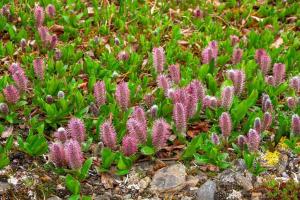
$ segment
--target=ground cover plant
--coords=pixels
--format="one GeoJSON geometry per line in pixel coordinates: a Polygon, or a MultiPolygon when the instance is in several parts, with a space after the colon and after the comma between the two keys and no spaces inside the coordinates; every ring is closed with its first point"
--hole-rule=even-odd
{"type": "Polygon", "coordinates": [[[0,196],[5,199],[233,199],[299,199],[300,163],[300,5],[297,1],[240,0],[220,1],[119,1],[41,0],[17,1],[3,0],[0,4],[0,134],[0,196]]]}

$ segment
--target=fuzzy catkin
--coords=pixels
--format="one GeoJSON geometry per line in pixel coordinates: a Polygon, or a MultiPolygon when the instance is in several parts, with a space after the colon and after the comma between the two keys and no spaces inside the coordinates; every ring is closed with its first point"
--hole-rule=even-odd
{"type": "Polygon", "coordinates": [[[68,127],[68,132],[70,137],[74,140],[78,141],[80,143],[84,141],[85,139],[85,132],[86,132],[84,124],[80,119],[76,118],[72,118],[69,120],[68,127]]]}
{"type": "Polygon", "coordinates": [[[167,124],[165,120],[161,118],[154,121],[154,123],[152,131],[152,142],[154,147],[158,149],[164,146],[165,146],[170,134],[169,128],[170,128],[169,124],[167,124]]]}

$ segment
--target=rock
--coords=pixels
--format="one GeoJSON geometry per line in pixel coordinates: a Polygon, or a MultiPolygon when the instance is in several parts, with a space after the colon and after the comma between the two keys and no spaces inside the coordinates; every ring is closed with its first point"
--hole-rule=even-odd
{"type": "Polygon", "coordinates": [[[186,185],[188,185],[190,187],[195,187],[197,185],[199,181],[198,177],[192,176],[188,176],[187,178],[186,185]]]}
{"type": "Polygon", "coordinates": [[[246,170],[247,168],[244,160],[242,159],[238,159],[235,161],[235,165],[237,169],[237,170],[242,171],[246,170]]]}
{"type": "Polygon", "coordinates": [[[245,172],[245,175],[241,173],[237,173],[235,177],[236,180],[238,185],[240,185],[244,190],[248,191],[253,189],[252,180],[252,176],[251,174],[247,172],[246,174],[245,172]]]}
{"type": "Polygon", "coordinates": [[[93,199],[96,200],[108,200],[112,199],[112,195],[110,193],[106,192],[102,195],[99,195],[94,197],[93,199]]]}
{"type": "Polygon", "coordinates": [[[57,196],[54,196],[47,199],[48,200],[63,200],[61,198],[57,196]]]}
{"type": "Polygon", "coordinates": [[[224,170],[220,175],[219,173],[218,178],[221,183],[228,184],[228,183],[230,184],[235,183],[235,174],[232,170],[228,169],[229,170],[224,170]]]}
{"type": "Polygon", "coordinates": [[[279,174],[281,174],[285,171],[288,164],[288,156],[285,154],[283,154],[280,159],[280,161],[277,167],[277,170],[279,174]]]}
{"type": "Polygon", "coordinates": [[[216,183],[213,181],[209,180],[207,181],[197,190],[196,195],[196,199],[199,200],[214,200],[215,195],[216,191],[216,183]]]}
{"type": "Polygon", "coordinates": [[[185,187],[186,183],[186,169],[184,165],[182,164],[175,164],[170,166],[161,169],[156,172],[151,183],[151,188],[153,191],[160,192],[174,192],[179,191],[185,187]]]}
{"type": "Polygon", "coordinates": [[[239,191],[233,190],[232,193],[230,193],[226,199],[231,200],[242,199],[242,193],[239,191]]]}
{"type": "Polygon", "coordinates": [[[251,196],[251,200],[260,200],[262,196],[262,193],[258,192],[254,192],[256,193],[252,193],[251,196]]]}
{"type": "Polygon", "coordinates": [[[193,198],[188,196],[184,196],[180,199],[183,200],[192,200],[193,198]]]}
{"type": "Polygon", "coordinates": [[[5,194],[8,189],[9,191],[10,187],[9,183],[4,182],[0,182],[0,195],[5,194]]]}
{"type": "Polygon", "coordinates": [[[145,190],[143,189],[146,189],[151,181],[152,180],[148,177],[143,178],[138,184],[140,193],[141,192],[145,190]]]}

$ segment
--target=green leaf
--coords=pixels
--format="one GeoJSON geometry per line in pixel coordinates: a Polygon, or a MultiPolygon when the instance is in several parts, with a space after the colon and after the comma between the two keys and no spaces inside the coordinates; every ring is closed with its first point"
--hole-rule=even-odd
{"type": "Polygon", "coordinates": [[[8,152],[11,148],[13,144],[13,136],[12,135],[7,139],[5,147],[5,151],[8,152]]]}
{"type": "Polygon", "coordinates": [[[188,145],[187,147],[181,156],[181,159],[186,160],[192,159],[202,143],[203,143],[203,138],[202,140],[201,135],[199,135],[192,139],[192,140],[188,145]]]}
{"type": "Polygon", "coordinates": [[[102,159],[102,161],[101,168],[105,169],[109,169],[112,164],[114,161],[116,157],[116,154],[115,153],[111,151],[112,150],[108,148],[104,148],[101,153],[102,159]]]}
{"type": "Polygon", "coordinates": [[[6,166],[9,165],[10,161],[7,155],[5,154],[7,153],[4,153],[0,154],[0,169],[2,169],[6,166]]]}
{"type": "Polygon", "coordinates": [[[86,160],[81,169],[79,179],[82,180],[86,178],[88,174],[88,172],[92,164],[93,160],[94,159],[90,158],[86,160]]]}
{"type": "Polygon", "coordinates": [[[155,152],[154,148],[152,147],[147,146],[143,146],[141,149],[141,153],[145,155],[153,155],[155,152]]]}
{"type": "Polygon", "coordinates": [[[231,113],[233,117],[234,122],[237,123],[241,121],[244,118],[248,111],[248,109],[254,105],[255,105],[256,102],[258,97],[258,93],[257,90],[253,90],[251,94],[247,99],[243,101],[235,107],[233,108],[231,113]]]}
{"type": "Polygon", "coordinates": [[[200,155],[196,153],[197,154],[194,154],[195,161],[199,164],[205,164],[209,163],[209,159],[204,155],[200,155]]]}
{"type": "Polygon", "coordinates": [[[79,194],[80,190],[80,184],[78,180],[77,180],[69,174],[66,177],[66,185],[67,189],[73,193],[74,194],[79,194]]]}

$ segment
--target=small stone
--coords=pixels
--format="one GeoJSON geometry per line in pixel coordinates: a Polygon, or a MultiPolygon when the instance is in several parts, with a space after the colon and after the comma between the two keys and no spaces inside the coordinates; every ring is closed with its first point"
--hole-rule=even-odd
{"type": "Polygon", "coordinates": [[[226,199],[231,200],[242,199],[242,193],[239,191],[233,190],[231,194],[230,193],[226,199]]]}
{"type": "Polygon", "coordinates": [[[153,191],[160,192],[174,192],[179,191],[185,187],[186,183],[186,169],[184,165],[182,164],[175,164],[170,166],[161,169],[156,172],[151,183],[151,188],[153,191]]]}
{"type": "Polygon", "coordinates": [[[148,177],[143,178],[138,184],[140,189],[140,193],[141,192],[148,187],[148,186],[151,181],[152,180],[148,177]]]}
{"type": "Polygon", "coordinates": [[[199,200],[214,200],[215,195],[216,191],[216,183],[213,181],[209,180],[207,181],[197,190],[196,195],[196,199],[199,200]]]}
{"type": "Polygon", "coordinates": [[[220,174],[218,175],[218,179],[219,179],[221,183],[235,183],[235,174],[232,170],[228,169],[229,170],[225,170],[220,174]]]}
{"type": "Polygon", "coordinates": [[[199,178],[194,176],[188,176],[187,178],[186,185],[188,185],[190,187],[194,187],[198,184],[199,180],[199,178]]]}
{"type": "Polygon", "coordinates": [[[193,198],[192,197],[184,196],[180,199],[183,200],[192,200],[193,198]]]}
{"type": "Polygon", "coordinates": [[[258,192],[255,192],[251,194],[251,200],[260,200],[262,196],[262,193],[258,192]]]}
{"type": "Polygon", "coordinates": [[[0,182],[0,195],[5,194],[7,190],[11,189],[10,188],[10,185],[8,183],[4,182],[0,182]]]}
{"type": "Polygon", "coordinates": [[[236,180],[239,186],[240,184],[241,188],[242,186],[244,190],[248,191],[253,189],[252,180],[252,175],[250,173],[246,173],[245,176],[241,173],[237,173],[235,179],[236,177],[236,180]]]}
{"type": "Polygon", "coordinates": [[[57,196],[54,196],[47,199],[48,200],[61,200],[61,198],[57,196]]]}
{"type": "Polygon", "coordinates": [[[243,171],[247,169],[245,162],[243,159],[237,159],[235,162],[236,168],[241,171],[243,171]]]}

